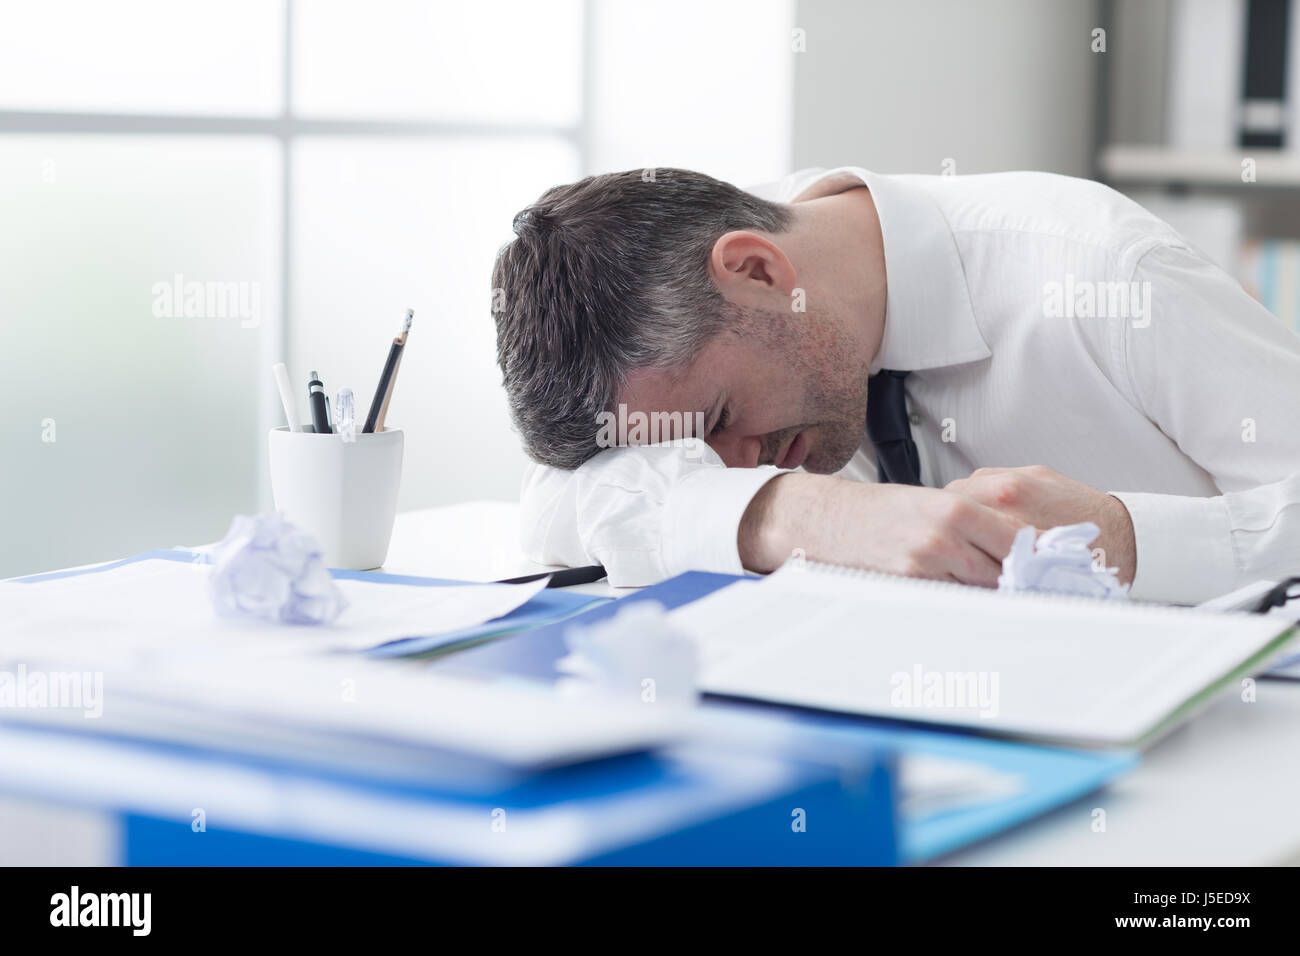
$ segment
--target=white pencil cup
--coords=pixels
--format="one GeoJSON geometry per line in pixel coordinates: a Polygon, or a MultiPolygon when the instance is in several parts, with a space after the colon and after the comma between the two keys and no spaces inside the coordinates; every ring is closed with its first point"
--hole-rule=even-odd
{"type": "Polygon", "coordinates": [[[284,425],[269,432],[269,461],[275,506],[293,523],[313,536],[322,549],[327,567],[364,571],[381,566],[386,558],[396,513],[404,445],[403,432],[399,429],[356,435],[356,441],[346,442],[339,435],[289,431],[284,425]]]}

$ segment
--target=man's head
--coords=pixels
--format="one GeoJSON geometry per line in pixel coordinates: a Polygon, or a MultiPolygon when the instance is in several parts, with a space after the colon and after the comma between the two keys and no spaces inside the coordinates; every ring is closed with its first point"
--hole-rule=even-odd
{"type": "Polygon", "coordinates": [[[804,216],[798,207],[769,202],[699,173],[663,168],[601,175],[549,190],[514,219],[516,238],[499,252],[493,278],[498,354],[514,420],[532,459],[558,467],[574,468],[599,451],[600,421],[623,405],[634,414],[679,413],[685,432],[656,438],[704,437],[729,465],[773,463],[831,472],[843,466],[861,441],[865,415],[867,346],[826,262],[824,239],[816,235],[816,216],[804,216]],[[703,436],[690,426],[702,419],[703,436]]]}

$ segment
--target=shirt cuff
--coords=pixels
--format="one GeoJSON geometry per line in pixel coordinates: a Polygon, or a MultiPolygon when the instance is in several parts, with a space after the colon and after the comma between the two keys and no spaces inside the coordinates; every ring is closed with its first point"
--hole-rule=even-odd
{"type": "Polygon", "coordinates": [[[744,573],[738,549],[739,525],[750,502],[764,484],[782,472],[771,465],[752,468],[714,468],[700,469],[686,476],[674,485],[668,498],[663,520],[664,563],[670,576],[690,570],[737,574],[744,573]]]}
{"type": "Polygon", "coordinates": [[[1130,593],[1135,599],[1194,605],[1236,588],[1238,575],[1232,547],[1230,522],[1225,501],[1221,497],[1205,498],[1155,494],[1109,492],[1126,506],[1133,524],[1136,549],[1136,573],[1130,593]]]}

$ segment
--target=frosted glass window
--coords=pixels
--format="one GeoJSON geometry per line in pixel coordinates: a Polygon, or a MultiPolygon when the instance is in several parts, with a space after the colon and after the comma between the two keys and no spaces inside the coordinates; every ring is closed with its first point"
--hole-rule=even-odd
{"type": "Polygon", "coordinates": [[[582,5],[580,0],[481,0],[459,3],[412,0],[316,0],[295,6],[294,111],[303,116],[411,118],[486,123],[576,124],[580,118],[582,63],[582,5]]]}
{"type": "Polygon", "coordinates": [[[516,499],[525,459],[512,428],[495,358],[495,330],[491,314],[491,268],[498,248],[510,239],[513,215],[550,186],[578,176],[576,149],[565,138],[496,137],[415,141],[308,138],[295,146],[293,221],[295,244],[289,366],[294,381],[305,381],[309,370],[318,370],[330,394],[347,384],[358,396],[358,415],[366,413],[399,318],[408,306],[417,312],[387,421],[407,432],[400,509],[488,498],[516,499]]]}
{"type": "Polygon", "coordinates": [[[0,494],[0,577],[118,557],[148,548],[215,541],[235,514],[270,506],[264,429],[282,418],[268,368],[283,357],[301,397],[310,369],[320,370],[330,393],[349,384],[364,415],[399,317],[410,306],[417,317],[388,420],[409,433],[400,508],[407,509],[487,498],[515,499],[525,459],[511,426],[496,361],[489,272],[516,212],[550,186],[602,169],[691,166],[744,185],[784,175],[790,162],[793,0],[664,0],[651,6],[619,0],[144,0],[34,0],[0,4],[0,494]],[[281,281],[289,280],[291,315],[282,316],[281,281]],[[158,114],[147,133],[134,114],[158,114]],[[32,134],[33,121],[59,135],[32,134]],[[39,114],[9,123],[9,112],[39,114]]]}
{"type": "Polygon", "coordinates": [[[233,515],[258,509],[260,390],[269,373],[261,341],[278,323],[278,232],[280,152],[276,144],[260,138],[58,137],[10,136],[0,139],[0,389],[4,401],[0,424],[0,577],[120,557],[150,548],[212,541],[224,534],[233,515]],[[173,285],[191,283],[243,283],[248,310],[226,306],[188,315],[184,303],[163,302],[159,288],[173,285]]]}
{"type": "Polygon", "coordinates": [[[284,0],[28,0],[0,4],[0,109],[155,113],[272,115],[283,107],[284,0]]]}
{"type": "Polygon", "coordinates": [[[777,179],[788,173],[791,160],[791,111],[794,56],[793,43],[793,4],[788,0],[661,0],[652,5],[605,0],[592,3],[592,59],[591,168],[601,171],[666,166],[690,167],[743,186],[777,179]]]}

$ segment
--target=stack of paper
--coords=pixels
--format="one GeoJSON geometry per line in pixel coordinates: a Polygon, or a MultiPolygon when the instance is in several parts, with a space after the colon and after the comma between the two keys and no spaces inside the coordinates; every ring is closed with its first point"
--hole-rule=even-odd
{"type": "Polygon", "coordinates": [[[435,634],[482,623],[519,607],[544,586],[544,580],[525,585],[412,586],[340,579],[349,606],[333,625],[307,627],[217,616],[207,595],[208,564],[161,559],[137,561],[94,573],[0,583],[0,721],[171,742],[404,776],[470,779],[475,769],[534,768],[647,748],[677,737],[679,727],[666,709],[564,699],[550,689],[481,684],[438,675],[418,664],[380,662],[338,652],[368,648],[407,636],[435,634]]]}
{"type": "Polygon", "coordinates": [[[219,646],[228,652],[257,656],[366,649],[405,637],[448,632],[483,623],[518,608],[545,587],[545,580],[520,585],[478,584],[442,586],[421,586],[341,579],[336,582],[349,604],[336,622],[326,626],[294,626],[252,619],[222,618],[215,613],[208,591],[210,564],[161,559],[138,560],[105,571],[33,581],[0,582],[0,619],[5,620],[4,651],[26,648],[93,660],[105,655],[117,661],[124,655],[165,652],[207,645],[219,646]]]}

